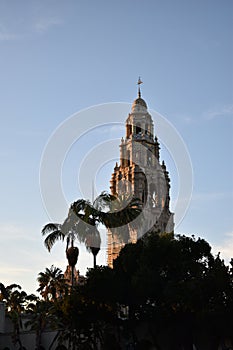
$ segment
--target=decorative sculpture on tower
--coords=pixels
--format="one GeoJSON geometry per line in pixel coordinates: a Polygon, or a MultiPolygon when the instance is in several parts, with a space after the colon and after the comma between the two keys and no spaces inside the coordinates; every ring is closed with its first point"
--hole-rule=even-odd
{"type": "MultiPolygon", "coordinates": [[[[154,124],[151,116],[148,112],[146,103],[141,97],[140,85],[143,83],[139,77],[138,84],[138,98],[133,102],[131,110],[126,120],[126,137],[121,139],[120,150],[120,163],[115,166],[110,183],[111,194],[118,196],[127,194],[131,194],[134,198],[138,198],[142,202],[144,215],[145,218],[144,223],[143,232],[132,232],[129,242],[134,242],[146,232],[172,232],[174,229],[173,213],[171,213],[169,208],[170,200],[170,179],[164,161],[160,165],[160,147],[157,136],[154,136],[154,124]],[[145,222],[147,226],[145,229],[145,222]]],[[[109,230],[108,235],[108,265],[112,267],[114,258],[115,259],[126,242],[120,242],[118,237],[113,231],[109,230]]]]}

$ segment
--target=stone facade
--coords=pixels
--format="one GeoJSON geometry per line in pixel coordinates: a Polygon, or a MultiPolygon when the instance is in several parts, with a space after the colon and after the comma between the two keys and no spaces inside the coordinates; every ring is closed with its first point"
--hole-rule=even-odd
{"type": "MultiPolygon", "coordinates": [[[[152,118],[147,109],[147,104],[141,97],[141,92],[139,87],[138,94],[138,98],[133,102],[131,112],[126,120],[126,137],[121,139],[120,150],[120,163],[115,166],[110,183],[111,194],[118,196],[127,195],[140,199],[143,209],[144,221],[142,227],[139,227],[130,234],[130,242],[136,242],[141,236],[150,231],[165,232],[172,232],[174,228],[173,213],[171,213],[169,208],[170,202],[170,178],[164,162],[160,163],[160,147],[157,136],[154,136],[154,124],[152,118]]],[[[108,265],[113,267],[113,261],[118,255],[121,249],[127,242],[120,242],[118,237],[113,231],[109,230],[108,235],[108,265]]]]}

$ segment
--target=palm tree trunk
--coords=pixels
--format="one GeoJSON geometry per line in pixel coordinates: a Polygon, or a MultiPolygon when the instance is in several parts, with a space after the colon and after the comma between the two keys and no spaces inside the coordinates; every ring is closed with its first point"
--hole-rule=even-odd
{"type": "MultiPolygon", "coordinates": [[[[73,291],[74,283],[74,267],[72,263],[71,272],[71,277],[72,289],[73,291]]],[[[74,246],[74,239],[72,236],[71,245],[72,249],[74,246]]]]}
{"type": "Polygon", "coordinates": [[[97,255],[100,249],[101,248],[95,247],[90,247],[90,249],[93,255],[94,268],[96,268],[97,267],[96,260],[97,255]]]}
{"type": "Polygon", "coordinates": [[[41,346],[41,332],[42,334],[41,329],[41,325],[39,324],[38,328],[39,326],[39,328],[36,333],[36,350],[39,350],[41,346]]]}
{"type": "Polygon", "coordinates": [[[95,269],[97,265],[96,264],[96,255],[95,254],[93,255],[94,261],[94,269],[95,269]]]}
{"type": "Polygon", "coordinates": [[[71,269],[71,276],[72,290],[74,286],[74,266],[72,266],[71,269]]]}

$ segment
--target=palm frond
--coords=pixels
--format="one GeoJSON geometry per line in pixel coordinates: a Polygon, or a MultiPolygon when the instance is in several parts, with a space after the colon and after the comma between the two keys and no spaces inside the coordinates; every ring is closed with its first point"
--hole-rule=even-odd
{"type": "Polygon", "coordinates": [[[7,287],[4,287],[6,286],[2,283],[0,283],[0,301],[2,301],[4,299],[6,299],[7,301],[9,293],[8,292],[7,287]]]}
{"type": "Polygon", "coordinates": [[[45,225],[42,230],[42,235],[46,235],[54,231],[60,230],[61,225],[56,223],[49,223],[45,225]]]}
{"type": "Polygon", "coordinates": [[[93,205],[94,208],[99,211],[105,211],[109,210],[112,204],[116,198],[116,197],[112,195],[105,191],[104,191],[94,200],[93,205]]]}
{"type": "Polygon", "coordinates": [[[90,202],[83,199],[80,199],[78,200],[73,203],[72,202],[71,208],[74,212],[77,215],[81,213],[79,212],[84,212],[87,205],[91,205],[90,202]]]}
{"type": "Polygon", "coordinates": [[[19,285],[14,283],[6,287],[7,290],[12,291],[13,289],[17,289],[21,290],[23,288],[19,285]]]}
{"type": "Polygon", "coordinates": [[[46,237],[46,238],[44,242],[45,246],[48,249],[49,253],[51,249],[56,241],[61,240],[63,241],[65,237],[64,233],[60,230],[56,230],[52,232],[46,237]]]}

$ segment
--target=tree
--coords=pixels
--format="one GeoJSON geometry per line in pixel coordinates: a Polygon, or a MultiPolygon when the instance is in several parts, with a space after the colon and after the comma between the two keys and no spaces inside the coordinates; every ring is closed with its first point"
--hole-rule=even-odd
{"type": "Polygon", "coordinates": [[[75,214],[77,216],[76,221],[76,227],[77,231],[76,235],[80,242],[84,242],[87,249],[89,251],[93,254],[94,268],[96,268],[96,257],[100,249],[101,241],[100,234],[97,228],[99,223],[101,222],[101,213],[96,206],[98,202],[98,196],[92,205],[89,201],[81,199],[76,201],[72,204],[70,208],[75,214]]]}
{"type": "Polygon", "coordinates": [[[71,267],[72,275],[71,280],[72,278],[72,288],[74,283],[74,266],[76,265],[79,253],[78,247],[74,247],[74,240],[77,233],[77,229],[76,227],[78,223],[76,219],[77,219],[72,209],[70,209],[68,215],[68,216],[65,220],[62,225],[60,224],[50,223],[44,226],[42,230],[42,235],[48,235],[45,239],[44,243],[49,252],[55,243],[56,241],[60,240],[64,241],[66,237],[66,255],[68,262],[71,267]]]}
{"type": "Polygon", "coordinates": [[[36,349],[34,350],[41,350],[42,348],[42,335],[46,328],[47,327],[52,326],[55,321],[53,314],[51,311],[51,301],[37,300],[37,302],[31,306],[28,312],[30,319],[25,323],[25,327],[29,328],[30,330],[35,332],[36,336],[36,349]]]}
{"type": "Polygon", "coordinates": [[[91,204],[88,200],[80,199],[72,204],[71,205],[68,213],[68,217],[64,221],[62,225],[60,224],[50,223],[44,226],[42,230],[42,235],[47,235],[47,236],[44,242],[46,248],[50,251],[56,241],[66,239],[66,254],[69,264],[72,268],[72,285],[73,287],[74,271],[74,267],[77,262],[79,251],[77,247],[74,247],[74,240],[77,239],[80,243],[84,243],[89,251],[91,251],[94,257],[94,267],[96,264],[96,256],[100,248],[101,239],[100,238],[99,231],[97,230],[98,212],[91,204]]]}
{"type": "Polygon", "coordinates": [[[99,234],[94,235],[92,234],[88,234],[86,240],[85,245],[86,243],[87,250],[90,250],[93,256],[93,267],[96,268],[97,266],[96,260],[97,254],[98,254],[100,250],[100,246],[101,240],[99,234]]]}
{"type": "Polygon", "coordinates": [[[65,294],[66,290],[67,290],[66,281],[62,272],[60,269],[52,265],[50,268],[46,268],[44,272],[40,272],[38,276],[37,280],[39,283],[39,287],[37,290],[41,295],[44,299],[46,301],[56,301],[58,297],[65,294]]]}
{"type": "Polygon", "coordinates": [[[211,246],[204,240],[199,238],[167,234],[159,234],[152,233],[135,244],[128,245],[123,248],[115,262],[114,267],[116,286],[115,292],[118,297],[119,302],[129,305],[129,323],[134,330],[136,325],[142,322],[147,324],[154,341],[154,346],[160,344],[161,348],[190,350],[195,341],[198,348],[208,350],[218,349],[218,345],[224,338],[231,337],[233,327],[232,316],[232,299],[233,291],[229,269],[219,257],[214,257],[211,253],[211,246]]]}
{"type": "Polygon", "coordinates": [[[88,201],[82,199],[73,203],[70,208],[81,221],[76,223],[77,234],[80,241],[84,241],[87,248],[92,252],[94,259],[94,267],[96,267],[96,256],[100,250],[101,240],[98,228],[98,224],[103,224],[107,229],[111,229],[112,233],[116,233],[121,242],[128,243],[129,239],[129,230],[134,228],[134,220],[141,212],[141,208],[139,200],[136,199],[131,196],[115,196],[111,195],[106,192],[103,192],[94,200],[93,205],[88,201]]]}
{"type": "Polygon", "coordinates": [[[108,192],[103,192],[98,198],[98,202],[101,209],[108,209],[101,212],[100,221],[104,224],[106,228],[110,229],[113,235],[116,235],[121,243],[129,243],[130,239],[130,231],[137,229],[138,232],[143,219],[142,216],[138,216],[142,213],[142,204],[140,200],[128,194],[118,195],[114,196],[107,193],[108,192]]]}
{"type": "Polygon", "coordinates": [[[76,239],[81,243],[85,243],[87,250],[92,252],[94,261],[94,267],[96,267],[96,257],[100,249],[101,241],[100,234],[98,230],[98,225],[102,224],[106,227],[116,231],[123,242],[128,242],[129,234],[129,229],[128,225],[133,224],[133,220],[139,215],[141,211],[139,203],[136,199],[121,197],[115,197],[103,191],[94,201],[92,205],[89,200],[80,199],[71,204],[67,217],[62,224],[52,223],[46,224],[42,230],[42,235],[47,235],[44,242],[46,248],[50,251],[56,241],[66,239],[66,253],[68,260],[73,262],[72,271],[78,256],[78,248],[74,246],[74,240],[76,239]],[[124,226],[123,230],[118,229],[120,226],[124,226]]]}
{"type": "Polygon", "coordinates": [[[22,314],[26,311],[29,304],[36,301],[36,296],[32,294],[28,295],[24,290],[23,292],[21,286],[14,284],[5,287],[1,282],[0,285],[0,300],[6,302],[6,310],[7,316],[11,319],[13,326],[13,330],[12,341],[15,346],[18,345],[20,350],[24,349],[21,339],[20,335],[20,331],[23,327],[22,322],[22,314]]]}

